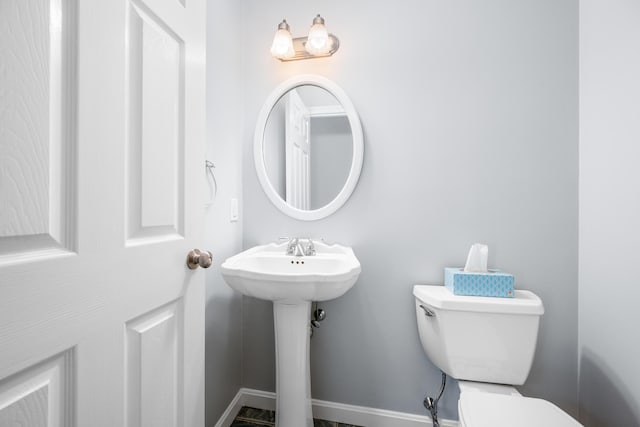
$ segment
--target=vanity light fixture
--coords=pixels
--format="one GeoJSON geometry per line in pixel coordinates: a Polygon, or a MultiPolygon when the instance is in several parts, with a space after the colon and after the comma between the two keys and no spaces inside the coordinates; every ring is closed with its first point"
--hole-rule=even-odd
{"type": "Polygon", "coordinates": [[[289,61],[331,56],[339,49],[339,41],[337,37],[328,33],[325,24],[325,20],[318,14],[313,20],[309,33],[307,37],[302,37],[292,38],[289,25],[284,19],[279,25],[272,44],[271,50],[272,56],[282,61],[289,61]]]}

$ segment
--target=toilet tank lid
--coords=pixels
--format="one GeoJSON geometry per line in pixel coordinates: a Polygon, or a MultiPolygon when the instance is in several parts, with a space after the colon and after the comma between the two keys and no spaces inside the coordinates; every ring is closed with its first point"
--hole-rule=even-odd
{"type": "Polygon", "coordinates": [[[515,426],[524,427],[552,426],[557,427],[581,427],[580,423],[552,403],[541,399],[519,396],[501,395],[477,392],[462,392],[458,403],[459,417],[466,427],[511,427],[515,426]]]}
{"type": "Polygon", "coordinates": [[[541,299],[532,292],[524,290],[516,290],[513,298],[486,297],[474,296],[465,296],[455,295],[443,286],[429,285],[415,285],[413,289],[413,293],[416,298],[430,306],[439,309],[446,310],[480,312],[508,314],[541,315],[545,312],[541,299]]]}

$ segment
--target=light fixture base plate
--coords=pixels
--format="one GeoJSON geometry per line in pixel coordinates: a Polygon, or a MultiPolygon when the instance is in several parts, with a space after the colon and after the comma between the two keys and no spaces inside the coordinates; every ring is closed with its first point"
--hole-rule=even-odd
{"type": "Polygon", "coordinates": [[[329,34],[330,49],[327,53],[323,54],[311,54],[306,51],[305,47],[308,37],[298,37],[292,39],[293,44],[293,48],[295,52],[294,56],[287,58],[276,58],[280,60],[280,61],[285,62],[308,59],[319,58],[331,56],[339,49],[340,43],[338,38],[334,34],[329,34]]]}

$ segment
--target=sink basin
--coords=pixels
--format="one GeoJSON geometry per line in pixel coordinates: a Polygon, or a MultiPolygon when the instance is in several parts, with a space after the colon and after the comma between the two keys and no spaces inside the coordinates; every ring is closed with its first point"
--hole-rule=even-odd
{"type": "Polygon", "coordinates": [[[317,253],[312,256],[302,256],[286,255],[287,242],[280,244],[270,244],[254,247],[227,259],[220,267],[225,280],[231,287],[245,295],[261,299],[275,301],[323,301],[338,298],[349,290],[358,278],[361,267],[351,248],[335,244],[329,245],[319,242],[313,242],[317,253]]]}
{"type": "Polygon", "coordinates": [[[261,299],[273,301],[276,356],[276,427],[313,427],[310,378],[310,326],[311,302],[335,299],[347,292],[355,283],[361,271],[360,265],[351,248],[335,244],[330,245],[314,241],[315,255],[309,256],[286,255],[287,243],[257,246],[227,259],[221,266],[222,275],[229,286],[245,295],[261,299]]]}

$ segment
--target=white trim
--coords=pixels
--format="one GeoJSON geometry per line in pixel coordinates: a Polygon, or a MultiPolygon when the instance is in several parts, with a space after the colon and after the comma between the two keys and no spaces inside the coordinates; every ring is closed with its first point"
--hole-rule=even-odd
{"type": "Polygon", "coordinates": [[[214,427],[229,427],[232,423],[235,417],[243,405],[242,399],[243,397],[243,389],[241,388],[231,401],[230,403],[217,422],[214,427]]]}
{"type": "Polygon", "coordinates": [[[272,392],[268,392],[259,390],[243,388],[239,390],[244,393],[244,406],[247,406],[265,410],[276,410],[276,394],[272,392]]]}
{"type": "Polygon", "coordinates": [[[270,201],[282,212],[296,219],[310,221],[324,218],[332,214],[345,204],[354,190],[359,179],[362,167],[364,155],[364,144],[362,127],[357,111],[349,98],[342,88],[332,81],[322,76],[308,74],[295,76],[285,81],[276,87],[267,98],[259,114],[254,135],[254,161],[257,175],[261,185],[270,201]],[[317,86],[326,90],[334,96],[344,108],[350,124],[353,138],[353,156],[349,175],[340,193],[328,204],[318,209],[312,210],[302,210],[293,207],[283,200],[273,186],[269,179],[264,162],[264,152],[263,145],[264,131],[272,108],[285,93],[301,85],[310,85],[317,86]]]}
{"type": "MultiPolygon", "coordinates": [[[[342,423],[368,427],[427,427],[432,426],[431,418],[427,416],[345,404],[312,399],[313,417],[342,423]]],[[[276,397],[275,393],[245,388],[241,388],[221,417],[214,427],[229,427],[242,406],[248,406],[260,409],[275,410],[276,404],[276,397]]],[[[451,420],[440,420],[440,426],[445,427],[458,427],[458,422],[451,420]]]]}
{"type": "Polygon", "coordinates": [[[313,106],[307,107],[311,118],[340,117],[346,117],[347,113],[341,105],[325,105],[321,106],[313,106]]]}

